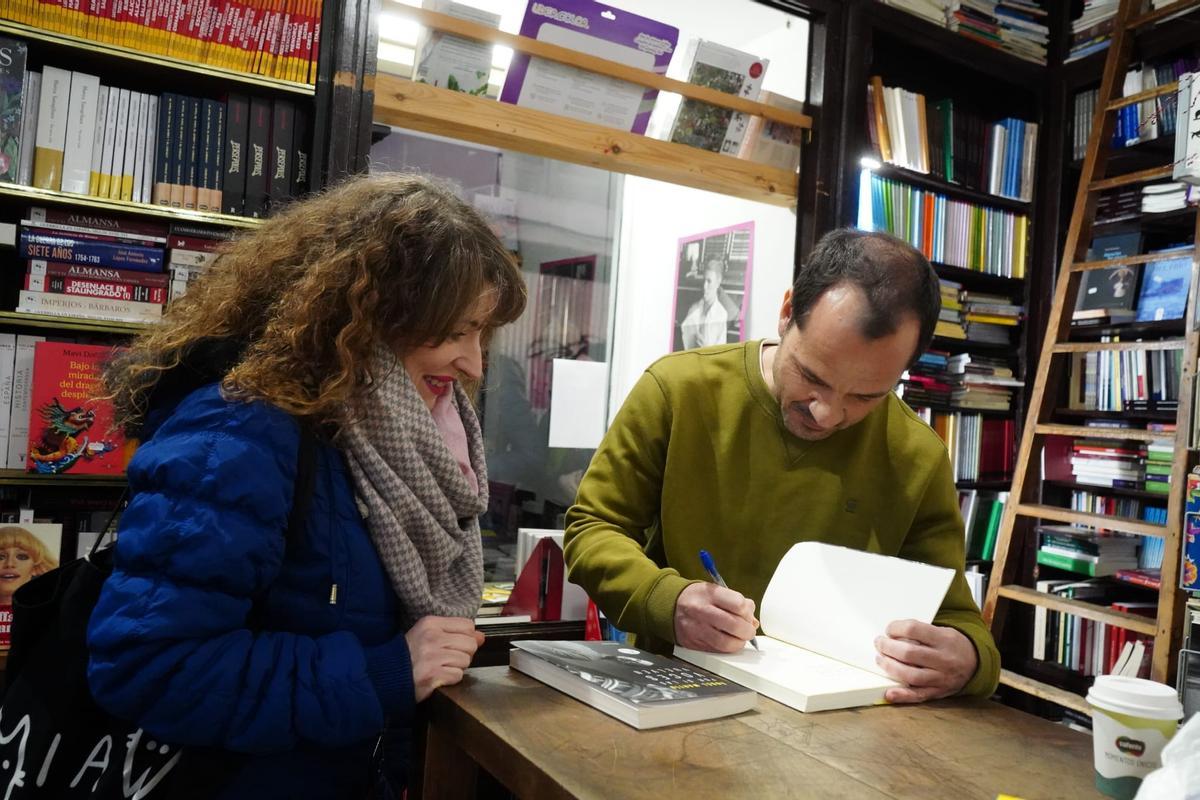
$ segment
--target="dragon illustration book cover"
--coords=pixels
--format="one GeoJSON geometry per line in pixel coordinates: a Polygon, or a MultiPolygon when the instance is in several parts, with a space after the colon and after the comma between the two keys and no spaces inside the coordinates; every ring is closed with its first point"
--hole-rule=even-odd
{"type": "Polygon", "coordinates": [[[121,476],[129,459],[123,433],[114,426],[113,409],[109,403],[97,397],[102,394],[101,376],[104,366],[115,350],[110,347],[59,342],[40,342],[36,345],[32,382],[27,471],[46,474],[61,474],[121,476]]]}

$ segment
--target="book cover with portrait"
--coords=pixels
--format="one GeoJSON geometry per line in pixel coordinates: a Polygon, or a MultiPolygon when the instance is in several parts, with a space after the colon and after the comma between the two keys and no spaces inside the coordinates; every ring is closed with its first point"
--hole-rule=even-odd
{"type": "Polygon", "coordinates": [[[32,579],[58,567],[60,559],[62,525],[49,523],[0,524],[0,650],[7,650],[11,641],[12,603],[13,594],[32,579]]]}

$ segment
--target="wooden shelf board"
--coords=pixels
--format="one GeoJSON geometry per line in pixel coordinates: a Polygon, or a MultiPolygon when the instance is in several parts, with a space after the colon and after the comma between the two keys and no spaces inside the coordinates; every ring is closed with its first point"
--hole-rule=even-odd
{"type": "Polygon", "coordinates": [[[516,51],[649,88],[676,93],[686,97],[721,107],[759,116],[799,128],[812,128],[812,118],[808,115],[771,106],[707,87],[671,79],[652,71],[641,69],[540,40],[509,33],[468,20],[420,8],[394,8],[394,13],[412,18],[417,22],[432,29],[481,42],[506,46],[516,51]]]}
{"type": "Polygon", "coordinates": [[[1048,423],[1041,423],[1034,426],[1035,433],[1042,435],[1073,436],[1084,438],[1095,438],[1137,441],[1151,443],[1169,441],[1173,442],[1176,436],[1174,431],[1153,431],[1138,429],[1103,427],[1094,427],[1048,423]]]}
{"type": "Polygon", "coordinates": [[[136,63],[127,66],[133,70],[140,64],[210,76],[226,81],[235,81],[243,84],[310,96],[315,95],[315,85],[278,79],[142,51],[120,45],[98,42],[64,33],[51,31],[10,20],[0,19],[0,32],[115,58],[136,63]]]}
{"type": "Polygon", "coordinates": [[[133,336],[149,328],[148,324],[117,322],[113,321],[93,320],[84,318],[46,315],[12,311],[0,311],[0,325],[14,325],[26,327],[61,329],[100,333],[108,333],[133,336]]]}
{"type": "Polygon", "coordinates": [[[116,477],[81,475],[49,475],[24,472],[20,470],[8,469],[0,469],[0,486],[61,486],[65,488],[87,487],[122,488],[127,484],[124,476],[116,477]]]}
{"type": "Polygon", "coordinates": [[[795,173],[752,162],[519,106],[452,91],[387,75],[376,77],[374,119],[385,124],[518,151],[534,155],[667,182],[784,207],[795,206],[799,178],[795,173]]]}
{"type": "Polygon", "coordinates": [[[1168,410],[1113,411],[1102,411],[1089,409],[1069,408],[1055,408],[1052,414],[1070,417],[1085,418],[1104,420],[1127,420],[1165,422],[1175,422],[1177,418],[1177,412],[1168,410]]]}
{"type": "Polygon", "coordinates": [[[1163,494],[1142,490],[1123,487],[1116,487],[1100,486],[1072,481],[1045,480],[1042,485],[1077,491],[1085,491],[1098,494],[1134,498],[1157,503],[1166,503],[1169,499],[1169,494],[1163,494]]]}
{"type": "Polygon", "coordinates": [[[1149,336],[1167,336],[1176,337],[1185,334],[1185,324],[1183,319],[1146,322],[1136,322],[1117,325],[1070,327],[1070,335],[1073,341],[1086,341],[1103,336],[1110,336],[1115,335],[1134,339],[1149,336]]]}
{"type": "Polygon", "coordinates": [[[1176,249],[1168,252],[1161,252],[1122,257],[1103,260],[1078,262],[1071,264],[1071,271],[1082,272],[1086,271],[1112,268],[1118,266],[1142,264],[1167,260],[1172,260],[1192,255],[1196,252],[1194,247],[1176,249]]]}
{"type": "Polygon", "coordinates": [[[1135,94],[1127,95],[1109,102],[1105,109],[1111,111],[1161,96],[1176,93],[1179,87],[1178,80],[1142,91],[1135,94]]]}
{"type": "Polygon", "coordinates": [[[1090,717],[1092,712],[1085,698],[1074,693],[1034,679],[1027,677],[1003,668],[1000,675],[1000,685],[1008,686],[1038,698],[1052,702],[1090,717]]]}
{"type": "Polygon", "coordinates": [[[1079,524],[1096,528],[1119,531],[1145,536],[1162,537],[1168,532],[1167,527],[1125,517],[1112,516],[1074,511],[1060,507],[1029,503],[1019,503],[1016,509],[1017,513],[1026,517],[1045,519],[1072,524],[1079,524]]]}
{"type": "Polygon", "coordinates": [[[105,211],[226,227],[255,228],[264,223],[263,219],[183,209],[151,204],[109,199],[0,182],[0,197],[8,197],[30,204],[42,203],[83,207],[105,211]]]}
{"type": "Polygon", "coordinates": [[[1129,24],[1132,29],[1136,29],[1150,25],[1158,24],[1170,17],[1181,14],[1185,14],[1200,7],[1200,0],[1175,0],[1177,1],[1158,9],[1150,11],[1132,19],[1129,24]]]}
{"type": "Polygon", "coordinates": [[[947,280],[962,283],[964,288],[1013,295],[1023,294],[1025,283],[1023,279],[1006,277],[937,262],[931,262],[939,276],[947,280]]]}
{"type": "Polygon", "coordinates": [[[1153,618],[1118,611],[1091,603],[1058,596],[1027,587],[1016,585],[1005,585],[998,588],[999,595],[1008,599],[1078,616],[1151,636],[1157,634],[1157,624],[1153,618]]]}
{"type": "Polygon", "coordinates": [[[1011,487],[1011,478],[1006,480],[957,481],[956,486],[961,489],[967,490],[1002,491],[1008,491],[1011,487]]]}
{"type": "Polygon", "coordinates": [[[1125,174],[1094,181],[1088,187],[1090,192],[1097,192],[1118,187],[1164,179],[1171,177],[1173,170],[1172,166],[1168,164],[1125,174]]]}
{"type": "Polygon", "coordinates": [[[1127,351],[1178,350],[1183,350],[1186,344],[1185,340],[1172,338],[1163,340],[1141,341],[1095,342],[1074,342],[1056,343],[1053,347],[1054,353],[1075,353],[1127,351]]]}
{"type": "Polygon", "coordinates": [[[999,344],[985,343],[961,339],[957,339],[934,336],[929,349],[956,352],[970,352],[984,355],[1007,356],[1015,356],[1014,345],[1010,344],[999,344]]]}
{"type": "Polygon", "coordinates": [[[1031,203],[971,189],[939,179],[931,175],[917,172],[890,164],[883,164],[879,167],[870,170],[882,177],[910,184],[922,189],[941,193],[954,198],[1026,215],[1030,213],[1031,203]]]}

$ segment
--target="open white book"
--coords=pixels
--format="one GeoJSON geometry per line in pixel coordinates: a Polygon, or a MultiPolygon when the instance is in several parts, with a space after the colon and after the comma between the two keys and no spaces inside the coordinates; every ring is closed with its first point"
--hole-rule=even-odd
{"type": "Polygon", "coordinates": [[[877,667],[874,641],[893,620],[911,619],[931,623],[955,574],[951,569],[814,542],[794,544],[779,564],[764,595],[759,617],[764,635],[757,636],[758,652],[749,645],[736,654],[711,653],[676,647],[674,655],[805,713],[881,703],[886,689],[900,685],[877,667]]]}

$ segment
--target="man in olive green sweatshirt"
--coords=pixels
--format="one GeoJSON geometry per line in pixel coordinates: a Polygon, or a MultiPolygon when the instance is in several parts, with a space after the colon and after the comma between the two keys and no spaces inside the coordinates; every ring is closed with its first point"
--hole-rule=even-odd
{"type": "MultiPolygon", "coordinates": [[[[897,619],[876,641],[879,665],[903,686],[886,692],[890,702],[917,702],[958,693],[986,696],[995,691],[1000,657],[964,579],[964,532],[945,444],[892,392],[903,372],[929,345],[940,309],[938,279],[926,259],[906,243],[884,234],[838,229],[820,240],[785,296],[779,319],[779,339],[716,346],[672,354],[651,365],[633,388],[596,453],[567,516],[565,552],[571,580],[583,587],[618,628],[633,633],[640,647],[667,653],[672,645],[719,652],[739,651],[758,629],[754,611],[778,562],[794,542],[815,540],[952,568],[957,573],[932,624],[897,619]],[[731,590],[709,583],[697,553],[709,549],[731,590]]],[[[837,616],[838,608],[814,608],[797,611],[837,616]]]]}

